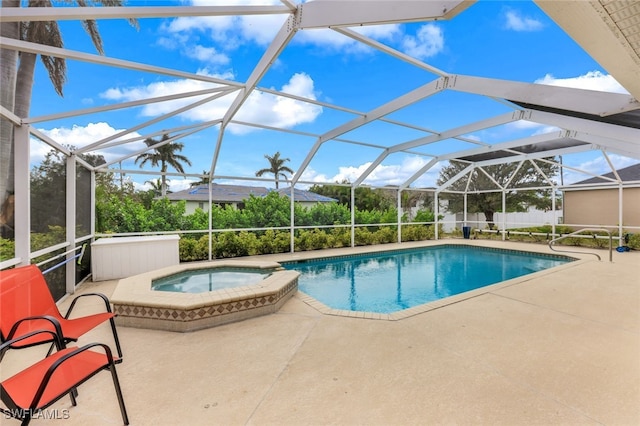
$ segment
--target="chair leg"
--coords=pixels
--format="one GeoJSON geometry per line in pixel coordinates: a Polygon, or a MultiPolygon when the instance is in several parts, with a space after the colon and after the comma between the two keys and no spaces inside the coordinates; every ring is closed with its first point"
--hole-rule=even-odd
{"type": "Polygon", "coordinates": [[[26,426],[30,423],[31,419],[31,412],[26,412],[24,417],[21,423],[21,426],[26,426]]]}
{"type": "Polygon", "coordinates": [[[76,397],[77,399],[78,393],[77,388],[73,388],[69,394],[71,400],[72,406],[76,406],[77,404],[76,397]]]}
{"type": "MultiPolygon", "coordinates": [[[[50,346],[48,351],[46,355],[46,357],[50,356],[53,351],[54,347],[56,346],[54,341],[50,346]]],[[[64,341],[63,344],[64,346],[64,341]]]]}
{"type": "Polygon", "coordinates": [[[114,363],[109,368],[111,373],[119,404],[124,424],[129,426],[129,421],[120,385],[114,363]]]}
{"type": "Polygon", "coordinates": [[[121,361],[123,357],[123,356],[118,336],[116,328],[116,326],[114,318],[110,318],[110,323],[113,335],[116,348],[118,356],[118,360],[121,361]]]}

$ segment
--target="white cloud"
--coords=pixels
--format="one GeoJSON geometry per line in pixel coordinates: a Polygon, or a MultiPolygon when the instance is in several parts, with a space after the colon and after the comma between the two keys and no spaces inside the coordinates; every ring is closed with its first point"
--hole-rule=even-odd
{"type": "Polygon", "coordinates": [[[521,16],[520,13],[513,10],[508,10],[505,14],[506,24],[506,28],[511,30],[518,31],[538,31],[544,28],[543,23],[535,19],[521,16]]]}
{"type": "MultiPolygon", "coordinates": [[[[173,178],[168,178],[166,181],[167,185],[167,189],[172,192],[178,192],[190,188],[193,183],[197,182],[197,180],[188,177],[186,178],[175,177],[173,178]]],[[[157,178],[148,177],[150,178],[142,183],[136,181],[132,181],[135,190],[140,191],[147,191],[153,189],[153,187],[150,181],[154,181],[155,182],[157,178]]]]}
{"type": "MultiPolygon", "coordinates": [[[[405,156],[399,164],[378,165],[364,182],[365,184],[377,187],[381,187],[387,185],[398,185],[403,183],[412,176],[425,165],[430,160],[420,156],[405,156]]],[[[338,166],[338,173],[332,176],[317,171],[311,167],[307,167],[301,176],[300,180],[310,182],[316,182],[320,184],[327,184],[345,181],[354,182],[364,173],[372,163],[367,162],[358,166],[338,166]]],[[[438,163],[422,176],[413,183],[411,187],[429,187],[436,186],[436,181],[442,167],[442,163],[438,163]]]]}
{"type": "Polygon", "coordinates": [[[307,167],[302,174],[300,180],[305,181],[316,182],[321,183],[325,183],[329,182],[331,183],[335,182],[328,178],[326,174],[320,173],[315,170],[311,167],[307,167]]]}
{"type": "MultiPolygon", "coordinates": [[[[37,129],[59,144],[65,146],[70,146],[76,149],[82,148],[100,140],[115,135],[125,129],[116,129],[107,123],[103,122],[90,123],[85,126],[74,125],[70,128],[64,127],[49,129],[37,129]]],[[[103,155],[108,162],[146,147],[142,141],[138,141],[117,146],[106,151],[95,150],[91,152],[103,155]]],[[[51,150],[49,146],[43,143],[33,145],[37,148],[31,151],[31,160],[34,164],[43,160],[45,154],[51,150]]],[[[139,137],[140,133],[134,132],[124,137],[116,139],[116,141],[139,137]]]]}
{"type": "MultiPolygon", "coordinates": [[[[234,118],[243,121],[278,127],[291,128],[299,124],[313,122],[322,112],[322,107],[288,98],[281,97],[261,92],[254,91],[248,98],[234,118]]],[[[189,80],[177,80],[168,82],[158,82],[143,86],[127,88],[110,89],[101,95],[111,100],[130,101],[180,93],[214,87],[211,83],[189,80]]],[[[180,115],[183,119],[194,121],[207,121],[223,117],[236,96],[235,93],[220,98],[199,107],[186,111],[180,115]]],[[[304,73],[297,73],[292,76],[288,83],[283,86],[281,91],[310,99],[316,99],[314,88],[314,83],[310,76],[304,73]]],[[[143,107],[141,114],[148,117],[154,117],[172,112],[180,108],[203,98],[202,96],[150,104],[143,107]]],[[[257,129],[241,126],[232,126],[228,130],[237,134],[248,133],[257,129]]],[[[220,76],[215,76],[221,78],[229,78],[225,75],[220,76]]],[[[208,74],[202,71],[198,73],[208,74]]]]}
{"type": "MultiPolygon", "coordinates": [[[[430,160],[420,156],[408,156],[403,158],[400,164],[382,164],[377,166],[369,176],[365,179],[364,184],[368,184],[374,186],[395,185],[399,185],[405,182],[423,167],[430,160]]],[[[357,166],[340,166],[338,174],[330,178],[328,182],[341,182],[345,179],[352,183],[361,176],[372,163],[368,162],[357,166]]],[[[415,182],[413,186],[434,186],[441,167],[438,163],[415,182]]]]}
{"type": "Polygon", "coordinates": [[[509,133],[514,132],[520,132],[524,131],[528,132],[530,136],[542,134],[549,133],[560,130],[558,127],[546,125],[534,122],[523,120],[519,120],[517,121],[508,123],[503,126],[509,133]]]}
{"type": "MultiPolygon", "coordinates": [[[[329,29],[312,29],[298,32],[294,39],[294,43],[311,44],[326,49],[330,52],[336,52],[358,54],[365,52],[372,52],[373,49],[351,38],[329,29]]],[[[402,34],[401,26],[397,24],[389,24],[385,25],[376,25],[348,28],[372,39],[390,42],[399,38],[402,34]]]]}
{"type": "Polygon", "coordinates": [[[226,65],[230,63],[230,58],[226,54],[218,52],[214,47],[207,47],[200,45],[196,45],[184,50],[187,56],[198,60],[202,62],[209,63],[215,65],[226,65]]]}
{"type": "Polygon", "coordinates": [[[419,59],[425,59],[434,56],[443,50],[444,46],[444,36],[441,28],[435,24],[429,23],[420,27],[415,36],[405,35],[402,42],[402,50],[409,55],[419,59]]]}
{"type": "MultiPolygon", "coordinates": [[[[133,101],[213,88],[219,85],[202,81],[182,79],[183,80],[163,81],[151,83],[145,86],[122,88],[111,88],[99,95],[103,98],[116,101],[133,101]]],[[[223,117],[234,96],[228,95],[212,103],[207,104],[203,107],[185,112],[182,116],[192,120],[209,120],[223,117]]],[[[207,95],[149,104],[142,107],[141,115],[147,117],[153,117],[174,111],[211,95],[207,95]]],[[[198,70],[197,74],[229,80],[234,76],[230,73],[218,74],[212,73],[206,70],[198,70]]]]}
{"type": "MultiPolygon", "coordinates": [[[[215,41],[219,43],[221,48],[228,51],[233,50],[247,41],[261,45],[266,45],[270,43],[287,18],[287,14],[269,15],[229,16],[189,17],[183,17],[177,18],[164,25],[162,29],[172,36],[183,37],[194,36],[199,33],[205,34],[215,41]]],[[[281,1],[275,0],[269,1],[239,0],[226,0],[224,6],[247,5],[281,5],[281,1]]],[[[191,5],[196,6],[219,5],[220,1],[210,0],[192,0],[191,5]]]]}
{"type": "MultiPolygon", "coordinates": [[[[606,160],[603,156],[599,156],[593,159],[576,164],[570,164],[571,157],[565,157],[564,163],[571,166],[595,175],[602,175],[612,172],[611,168],[606,160]]],[[[571,184],[594,177],[592,175],[582,173],[569,169],[565,169],[564,174],[564,184],[571,184]]],[[[621,169],[637,163],[637,160],[627,157],[611,154],[609,158],[616,169],[621,169]]]]}
{"type": "Polygon", "coordinates": [[[592,90],[628,94],[628,91],[616,81],[614,77],[608,74],[604,74],[599,71],[590,71],[585,74],[577,77],[563,78],[555,78],[552,74],[547,74],[542,78],[535,81],[535,83],[556,86],[567,87],[592,90]]]}

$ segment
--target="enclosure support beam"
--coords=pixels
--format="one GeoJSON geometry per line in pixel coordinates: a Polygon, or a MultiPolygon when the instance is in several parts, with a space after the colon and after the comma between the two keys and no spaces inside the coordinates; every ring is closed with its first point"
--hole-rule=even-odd
{"type": "Polygon", "coordinates": [[[90,222],[90,234],[92,237],[90,241],[92,242],[95,240],[96,226],[96,171],[91,169],[90,174],[90,208],[91,215],[90,222]]]}
{"type": "Polygon", "coordinates": [[[623,210],[623,184],[621,183],[619,184],[618,197],[619,201],[618,212],[619,213],[618,222],[619,241],[618,245],[622,247],[624,241],[623,236],[623,223],[624,219],[623,210]]]}
{"type": "Polygon", "coordinates": [[[467,222],[468,218],[468,195],[466,191],[465,192],[463,198],[463,211],[464,209],[463,217],[463,226],[468,226],[467,222]]]}
{"type": "Polygon", "coordinates": [[[295,219],[294,196],[294,185],[291,185],[290,188],[290,252],[293,253],[295,252],[295,240],[294,236],[295,226],[295,219]]]}
{"type": "Polygon", "coordinates": [[[208,203],[209,207],[208,216],[208,237],[209,253],[208,255],[209,261],[213,260],[213,214],[212,209],[213,211],[212,194],[212,180],[210,176],[208,186],[208,203]]]}
{"type": "Polygon", "coordinates": [[[325,28],[329,27],[375,25],[424,21],[451,19],[469,7],[474,1],[447,0],[435,1],[388,0],[384,1],[378,0],[344,0],[336,1],[307,2],[299,5],[300,28],[325,28]]]}
{"type": "Polygon", "coordinates": [[[350,189],[351,203],[350,207],[351,219],[351,248],[355,247],[355,187],[351,185],[350,189]]]}
{"type": "Polygon", "coordinates": [[[293,16],[289,16],[282,26],[265,52],[251,74],[247,79],[245,87],[240,91],[227,111],[223,119],[223,125],[225,128],[251,94],[258,83],[290,41],[297,32],[297,28],[295,28],[293,16]]]}
{"type": "Polygon", "coordinates": [[[397,238],[397,242],[400,243],[402,242],[401,233],[402,220],[401,201],[401,197],[402,189],[398,189],[397,196],[397,231],[398,229],[397,238]]]}
{"type": "Polygon", "coordinates": [[[553,213],[552,228],[552,234],[551,239],[555,239],[556,229],[557,218],[556,203],[556,189],[555,185],[552,189],[552,209],[553,213]]]}
{"type": "Polygon", "coordinates": [[[15,155],[14,156],[15,180],[15,203],[14,224],[15,246],[15,257],[20,259],[20,265],[30,265],[30,228],[31,224],[30,207],[30,173],[29,169],[30,157],[29,125],[14,126],[15,155]]]}
{"type": "MultiPolygon", "coordinates": [[[[0,45],[4,48],[18,51],[69,59],[109,66],[169,76],[191,80],[208,82],[237,88],[242,87],[241,83],[216,78],[201,74],[191,73],[129,61],[111,58],[95,54],[91,54],[35,43],[3,37],[0,37],[0,45]]],[[[67,9],[62,7],[54,7],[56,15],[67,9]]],[[[112,9],[111,7],[99,8],[92,8],[86,7],[81,9],[105,10],[112,9]]],[[[31,7],[27,8],[20,8],[23,10],[42,10],[48,8],[38,8],[31,7]]],[[[4,16],[5,10],[10,8],[3,8],[3,13],[0,17],[4,16]]]]}
{"type": "Polygon", "coordinates": [[[502,240],[505,241],[506,239],[506,193],[504,189],[502,191],[502,219],[501,223],[502,227],[502,240]]]}
{"type": "Polygon", "coordinates": [[[439,240],[439,226],[438,228],[439,222],[439,201],[438,192],[434,192],[434,227],[435,225],[434,236],[435,240],[439,240]]]}
{"type": "Polygon", "coordinates": [[[66,157],[66,239],[70,253],[67,254],[65,267],[66,269],[66,293],[71,294],[75,293],[76,262],[73,260],[77,252],[71,250],[75,249],[76,212],[77,205],[76,204],[76,156],[73,154],[66,157]]]}

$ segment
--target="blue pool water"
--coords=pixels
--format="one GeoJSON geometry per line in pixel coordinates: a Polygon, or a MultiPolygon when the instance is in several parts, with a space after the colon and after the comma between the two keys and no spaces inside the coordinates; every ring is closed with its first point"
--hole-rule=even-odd
{"type": "Polygon", "coordinates": [[[281,266],[301,273],[298,284],[300,290],[331,308],[344,310],[389,313],[401,310],[563,264],[574,259],[562,256],[544,255],[514,251],[454,245],[343,257],[336,259],[329,258],[298,262],[284,262],[281,266]]]}
{"type": "Polygon", "coordinates": [[[209,269],[203,269],[189,270],[153,280],[151,286],[152,290],[157,291],[166,291],[186,293],[199,293],[219,290],[225,288],[231,288],[254,284],[258,283],[271,274],[272,272],[258,269],[207,268],[209,269]]]}

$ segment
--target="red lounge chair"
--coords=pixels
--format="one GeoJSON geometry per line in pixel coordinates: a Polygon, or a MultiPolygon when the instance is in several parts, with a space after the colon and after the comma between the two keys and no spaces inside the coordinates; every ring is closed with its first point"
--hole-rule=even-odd
{"type": "MultiPolygon", "coordinates": [[[[61,315],[43,276],[36,264],[12,269],[0,271],[0,342],[12,340],[36,330],[49,330],[55,332],[63,338],[63,345],[69,342],[78,340],[81,336],[107,320],[110,322],[119,362],[122,360],[122,353],[117,333],[114,319],[115,315],[106,296],[98,293],[90,293],[77,296],[72,302],[65,316],[61,315]],[[87,296],[98,296],[104,301],[106,312],[98,313],[76,318],[70,318],[73,309],[80,298],[87,296]]],[[[15,349],[24,348],[44,343],[54,343],[51,335],[41,333],[32,336],[28,339],[22,339],[10,346],[15,349]]],[[[8,348],[7,346],[0,354],[0,359],[8,348]]]]}
{"type": "Polygon", "coordinates": [[[22,341],[36,338],[45,338],[53,341],[60,350],[8,378],[0,383],[0,398],[7,408],[0,408],[0,412],[8,416],[22,420],[22,426],[27,426],[33,417],[40,418],[41,414],[48,415],[45,409],[58,400],[68,394],[71,398],[72,405],[76,405],[74,394],[76,388],[102,370],[110,370],[112,377],[124,424],[128,426],[129,422],[111,350],[107,345],[100,343],[92,343],[79,348],[75,347],[61,348],[62,342],[56,334],[48,330],[41,330],[25,334],[18,338],[6,341],[0,347],[0,351],[5,351],[11,347],[20,347],[22,341]]]}

